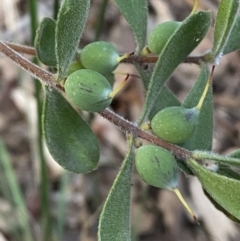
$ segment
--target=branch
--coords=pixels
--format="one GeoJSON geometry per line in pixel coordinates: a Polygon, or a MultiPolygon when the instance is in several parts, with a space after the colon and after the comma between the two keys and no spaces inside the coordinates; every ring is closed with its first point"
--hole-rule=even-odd
{"type": "Polygon", "coordinates": [[[34,64],[22,56],[4,43],[5,42],[0,41],[0,52],[1,52],[8,57],[14,61],[14,63],[21,67],[28,72],[34,77],[38,78],[41,81],[46,85],[52,88],[54,88],[61,89],[60,85],[55,81],[55,79],[54,75],[47,71],[34,64]]]}
{"type": "MultiPolygon", "coordinates": [[[[140,64],[152,64],[156,63],[159,57],[160,56],[140,56],[130,55],[129,57],[122,60],[121,62],[124,63],[132,63],[136,62],[140,64]]],[[[14,50],[20,53],[22,53],[34,56],[37,54],[35,48],[28,46],[10,43],[11,42],[3,42],[7,45],[14,50]]],[[[190,56],[185,59],[183,63],[194,64],[195,64],[199,65],[202,61],[206,61],[205,58],[205,53],[204,55],[194,56],[190,56]]]]}

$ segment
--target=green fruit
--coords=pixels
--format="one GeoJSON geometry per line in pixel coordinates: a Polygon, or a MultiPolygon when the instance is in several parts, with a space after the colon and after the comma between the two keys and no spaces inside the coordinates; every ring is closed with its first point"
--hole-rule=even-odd
{"type": "Polygon", "coordinates": [[[114,70],[115,70],[119,63],[119,55],[116,48],[111,44],[103,41],[97,41],[99,42],[94,42],[89,44],[83,48],[80,54],[80,58],[83,65],[86,69],[90,69],[100,73],[104,75],[110,73],[114,70]]]}
{"type": "Polygon", "coordinates": [[[100,74],[94,71],[86,69],[82,69],[76,71],[67,77],[64,85],[66,94],[70,101],[79,108],[86,111],[93,112],[101,111],[108,107],[111,103],[112,97],[109,96],[112,91],[112,87],[106,78],[100,74]]]}
{"type": "Polygon", "coordinates": [[[152,145],[146,145],[137,149],[135,157],[136,167],[139,174],[144,181],[150,185],[160,188],[165,188],[171,190],[177,188],[178,180],[178,166],[174,157],[170,152],[160,147],[152,145]]]}
{"type": "Polygon", "coordinates": [[[199,111],[197,108],[188,109],[183,107],[175,106],[171,107],[168,107],[158,112],[153,118],[151,122],[151,127],[154,134],[159,137],[166,141],[177,144],[184,143],[192,134],[197,124],[199,111]]]}
{"type": "Polygon", "coordinates": [[[67,76],[68,76],[74,72],[81,69],[84,69],[84,67],[80,61],[74,61],[74,63],[73,61],[69,67],[67,74],[67,76]]]}
{"type": "Polygon", "coordinates": [[[163,49],[170,38],[173,34],[179,27],[181,24],[181,22],[175,21],[166,21],[168,22],[164,22],[156,26],[151,32],[148,38],[148,48],[151,52],[156,54],[160,54],[163,49]]]}

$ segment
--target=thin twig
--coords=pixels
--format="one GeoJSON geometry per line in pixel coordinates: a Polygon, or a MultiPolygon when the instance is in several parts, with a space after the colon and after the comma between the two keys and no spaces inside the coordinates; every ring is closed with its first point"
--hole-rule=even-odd
{"type": "Polygon", "coordinates": [[[8,57],[14,61],[14,63],[18,65],[24,69],[28,72],[34,77],[38,78],[40,80],[46,85],[53,88],[59,88],[57,82],[53,81],[55,80],[54,75],[47,71],[34,64],[22,56],[11,48],[1,41],[0,42],[0,52],[1,52],[8,57]]]}
{"type": "Polygon", "coordinates": [[[32,47],[24,45],[16,44],[9,42],[3,42],[7,45],[12,49],[16,51],[17,52],[33,56],[36,56],[36,51],[34,47],[32,47]]]}
{"type": "MultiPolygon", "coordinates": [[[[131,63],[136,62],[140,64],[152,64],[156,63],[159,57],[160,56],[142,56],[130,55],[129,57],[122,60],[121,62],[124,63],[131,63]]],[[[27,46],[23,45],[16,44],[8,42],[3,42],[14,50],[20,53],[28,54],[29,55],[36,56],[36,51],[34,47],[27,46]]],[[[204,59],[205,55],[200,55],[198,56],[190,56],[185,59],[183,63],[194,64],[195,64],[199,65],[204,59]]]]}

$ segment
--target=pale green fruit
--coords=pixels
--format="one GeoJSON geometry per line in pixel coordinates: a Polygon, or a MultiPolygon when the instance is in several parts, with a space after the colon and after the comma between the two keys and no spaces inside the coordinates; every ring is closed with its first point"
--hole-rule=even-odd
{"type": "Polygon", "coordinates": [[[64,86],[66,94],[70,101],[79,108],[86,111],[92,112],[96,112],[101,111],[108,107],[111,103],[112,97],[109,96],[112,91],[112,87],[106,78],[100,74],[94,71],[87,69],[82,69],[74,72],[67,78],[64,86]]]}
{"type": "Polygon", "coordinates": [[[175,106],[173,107],[168,107],[158,112],[153,118],[151,122],[151,127],[154,134],[159,137],[166,141],[177,144],[184,143],[192,134],[197,124],[198,120],[199,110],[196,108],[188,109],[183,107],[175,106]]]}
{"type": "Polygon", "coordinates": [[[100,73],[104,75],[108,74],[115,70],[119,63],[119,57],[120,57],[116,48],[111,44],[107,42],[101,41],[97,41],[99,42],[94,42],[87,45],[81,50],[80,55],[80,59],[83,65],[86,69],[90,69],[100,73]]]}
{"type": "Polygon", "coordinates": [[[163,49],[170,38],[173,34],[179,27],[181,24],[181,22],[175,21],[166,21],[168,22],[164,22],[156,26],[151,32],[148,38],[148,47],[151,52],[156,54],[160,54],[163,49]]]}
{"type": "Polygon", "coordinates": [[[135,157],[136,168],[141,178],[147,183],[155,187],[161,188],[165,188],[171,190],[177,188],[178,180],[178,166],[174,157],[170,152],[158,146],[152,145],[146,145],[137,149],[135,157]]]}

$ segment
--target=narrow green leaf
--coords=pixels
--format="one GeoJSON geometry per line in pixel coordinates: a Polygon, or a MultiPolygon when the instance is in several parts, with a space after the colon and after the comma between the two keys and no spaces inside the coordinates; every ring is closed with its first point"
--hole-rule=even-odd
{"type": "Polygon", "coordinates": [[[57,90],[50,90],[46,88],[45,93],[45,98],[42,121],[43,123],[43,130],[47,145],[50,152],[53,157],[61,166],[70,171],[77,173],[84,173],[92,171],[97,167],[99,156],[99,148],[97,139],[88,125],[78,114],[62,95],[57,90]]]}
{"type": "Polygon", "coordinates": [[[133,158],[133,139],[132,138],[130,145],[129,150],[122,165],[121,169],[116,178],[107,198],[100,217],[98,233],[98,241],[131,241],[130,216],[130,200],[131,182],[131,178],[133,158]]]}
{"type": "Polygon", "coordinates": [[[185,60],[185,59],[195,48],[199,44],[206,34],[210,26],[210,12],[206,11],[200,11],[189,16],[175,32],[169,40],[162,51],[162,53],[157,62],[150,80],[150,82],[145,101],[144,106],[144,110],[140,119],[142,120],[147,118],[151,110],[155,103],[160,91],[166,80],[167,80],[178,65],[185,60]]]}
{"type": "Polygon", "coordinates": [[[237,13],[239,5],[239,0],[221,0],[220,4],[219,5],[215,23],[214,32],[214,38],[213,47],[210,54],[212,59],[218,62],[219,60],[218,58],[223,54],[224,46],[227,42],[237,13]]]}
{"type": "Polygon", "coordinates": [[[55,48],[57,60],[58,78],[60,81],[65,76],[69,66],[73,58],[80,40],[86,21],[88,14],[90,4],[90,0],[64,0],[60,9],[58,16],[56,30],[56,44],[55,48]]]}
{"type": "Polygon", "coordinates": [[[238,219],[230,214],[228,211],[218,204],[218,202],[217,202],[211,197],[207,191],[203,189],[204,193],[212,203],[215,207],[216,208],[220,211],[224,213],[227,217],[231,219],[232,221],[240,223],[240,219],[238,219]]]}
{"type": "Polygon", "coordinates": [[[181,104],[180,102],[172,92],[167,88],[169,87],[163,86],[159,93],[154,105],[149,115],[149,120],[151,120],[155,115],[156,114],[161,110],[167,107],[174,106],[180,106],[181,104]]]}
{"type": "Polygon", "coordinates": [[[148,8],[148,4],[146,0],[115,0],[115,2],[121,12],[129,24],[132,30],[136,40],[137,44],[137,52],[139,53],[143,48],[145,44],[146,40],[147,24],[148,8]]]}
{"type": "Polygon", "coordinates": [[[217,172],[218,174],[223,175],[230,178],[235,179],[240,181],[240,169],[238,168],[233,167],[226,165],[220,164],[218,169],[217,172]]]}
{"type": "Polygon", "coordinates": [[[229,53],[240,49],[240,16],[237,16],[233,25],[232,29],[230,33],[227,41],[224,47],[223,52],[224,55],[229,53]]]}
{"type": "Polygon", "coordinates": [[[230,166],[234,166],[240,168],[240,158],[233,157],[229,156],[230,155],[225,156],[215,153],[204,151],[198,150],[194,150],[192,153],[192,157],[198,159],[206,159],[213,160],[221,164],[230,166]]]}
{"type": "Polygon", "coordinates": [[[40,61],[46,65],[51,66],[56,66],[57,64],[55,50],[55,34],[56,24],[55,20],[51,19],[52,18],[45,17],[41,22],[38,28],[35,39],[34,43],[37,53],[37,55],[40,61]]]}
{"type": "MultiPolygon", "coordinates": [[[[212,88],[210,86],[199,114],[198,123],[194,131],[192,136],[183,144],[183,147],[189,150],[193,150],[197,149],[204,150],[211,150],[212,145],[213,131],[213,103],[212,88]]],[[[199,75],[195,84],[184,101],[182,106],[186,108],[192,108],[196,106],[198,102],[201,97],[206,85],[206,83],[209,77],[209,70],[206,64],[201,64],[201,71],[199,75]]]]}
{"type": "Polygon", "coordinates": [[[235,158],[239,158],[240,160],[240,149],[238,149],[228,154],[227,156],[235,158]]]}
{"type": "Polygon", "coordinates": [[[223,176],[209,171],[203,167],[199,165],[196,161],[192,160],[189,160],[188,163],[189,165],[192,169],[196,176],[197,176],[203,187],[214,200],[228,212],[232,215],[238,219],[240,219],[240,181],[223,176]]]}

